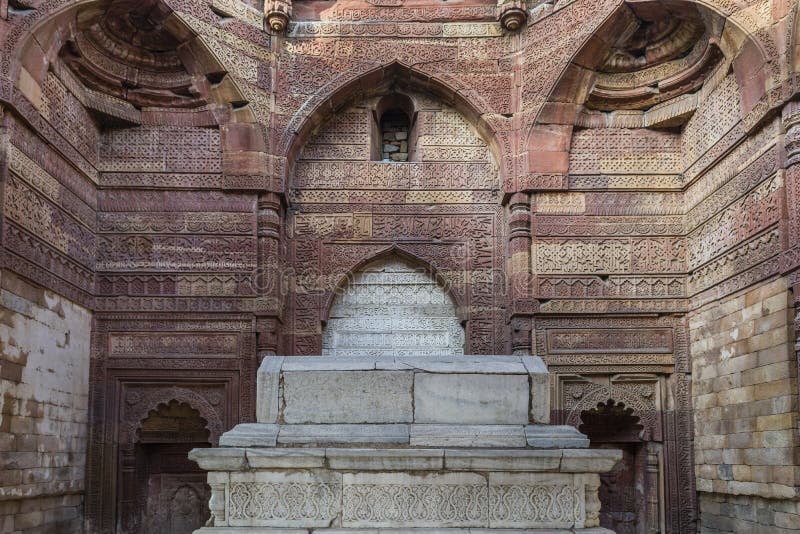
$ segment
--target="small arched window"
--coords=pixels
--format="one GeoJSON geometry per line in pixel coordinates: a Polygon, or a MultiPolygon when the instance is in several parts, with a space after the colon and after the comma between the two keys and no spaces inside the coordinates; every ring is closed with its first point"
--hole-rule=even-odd
{"type": "Polygon", "coordinates": [[[413,103],[406,95],[392,94],[381,99],[376,108],[376,120],[377,126],[373,140],[373,148],[372,152],[374,160],[389,162],[406,162],[412,160],[415,139],[413,128],[415,116],[413,103]]]}

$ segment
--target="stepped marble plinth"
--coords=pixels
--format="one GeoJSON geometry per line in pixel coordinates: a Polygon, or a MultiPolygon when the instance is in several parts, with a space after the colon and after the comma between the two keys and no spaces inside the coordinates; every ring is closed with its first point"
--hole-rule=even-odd
{"type": "Polygon", "coordinates": [[[425,533],[488,534],[495,532],[610,534],[598,526],[600,473],[610,470],[621,457],[621,451],[588,448],[589,440],[572,427],[549,426],[549,381],[546,367],[540,358],[507,356],[399,358],[270,357],[259,368],[257,424],[241,424],[222,436],[219,449],[194,449],[189,456],[209,473],[211,521],[195,534],[307,533],[314,530],[331,534],[425,533]]]}

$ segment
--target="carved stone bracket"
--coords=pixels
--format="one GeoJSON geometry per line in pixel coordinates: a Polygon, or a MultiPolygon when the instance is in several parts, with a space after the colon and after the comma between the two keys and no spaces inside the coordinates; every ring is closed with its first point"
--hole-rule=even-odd
{"type": "Polygon", "coordinates": [[[513,0],[505,1],[501,0],[498,4],[498,14],[500,23],[505,29],[513,32],[521,29],[526,23],[528,16],[526,2],[519,0],[513,0]]]}
{"type": "Polygon", "coordinates": [[[264,13],[265,30],[275,33],[283,33],[287,27],[292,14],[292,5],[291,0],[268,0],[265,2],[264,13]]]}

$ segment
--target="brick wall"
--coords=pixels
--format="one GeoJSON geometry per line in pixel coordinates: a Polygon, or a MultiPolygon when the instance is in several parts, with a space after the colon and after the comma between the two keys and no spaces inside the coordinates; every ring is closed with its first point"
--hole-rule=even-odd
{"type": "Polygon", "coordinates": [[[733,296],[708,304],[690,315],[691,350],[693,358],[693,396],[696,428],[695,451],[697,486],[700,493],[701,531],[717,533],[738,532],[783,532],[782,528],[800,529],[800,518],[794,498],[798,475],[796,452],[798,399],[796,361],[792,337],[792,313],[786,279],[779,278],[733,296]]]}
{"type": "Polygon", "coordinates": [[[87,429],[90,330],[92,318],[87,310],[51,292],[34,285],[7,271],[2,271],[0,294],[0,446],[0,533],[37,533],[42,532],[81,533],[87,429]]]}

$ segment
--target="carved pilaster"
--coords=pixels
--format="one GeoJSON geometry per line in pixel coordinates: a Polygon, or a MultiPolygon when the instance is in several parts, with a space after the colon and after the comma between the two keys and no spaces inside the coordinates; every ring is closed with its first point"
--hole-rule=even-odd
{"type": "Polygon", "coordinates": [[[646,532],[649,534],[656,534],[661,531],[660,489],[660,472],[661,468],[660,451],[660,445],[656,443],[651,442],[646,444],[646,467],[645,496],[646,500],[647,512],[645,516],[647,521],[647,528],[646,532]]]}
{"type": "Polygon", "coordinates": [[[284,296],[282,291],[281,230],[283,222],[283,207],[279,196],[273,193],[266,193],[259,198],[258,207],[258,272],[254,282],[258,293],[258,304],[256,308],[257,351],[259,362],[264,356],[276,354],[278,349],[277,333],[284,296]]]}
{"type": "Polygon", "coordinates": [[[509,205],[510,212],[509,223],[509,277],[511,298],[513,303],[511,320],[512,332],[512,349],[514,354],[531,354],[531,328],[528,313],[531,308],[530,300],[531,296],[530,286],[531,280],[531,226],[530,195],[523,193],[517,193],[511,197],[509,205]]]}
{"type": "Polygon", "coordinates": [[[266,30],[275,33],[283,33],[287,27],[292,14],[292,5],[291,0],[266,0],[264,7],[264,20],[266,30]]]}
{"type": "Polygon", "coordinates": [[[209,507],[211,515],[206,526],[216,526],[218,527],[227,525],[227,520],[225,510],[226,501],[225,496],[227,484],[227,474],[214,473],[209,474],[209,485],[211,489],[211,496],[209,500],[209,507]]]}
{"type": "MultiPolygon", "coordinates": [[[[787,104],[782,111],[782,117],[784,133],[785,168],[784,175],[785,207],[784,216],[785,228],[784,234],[787,236],[786,249],[792,249],[800,246],[800,102],[795,101],[787,104]]],[[[788,262],[786,266],[789,270],[798,267],[795,262],[788,262]]]]}

